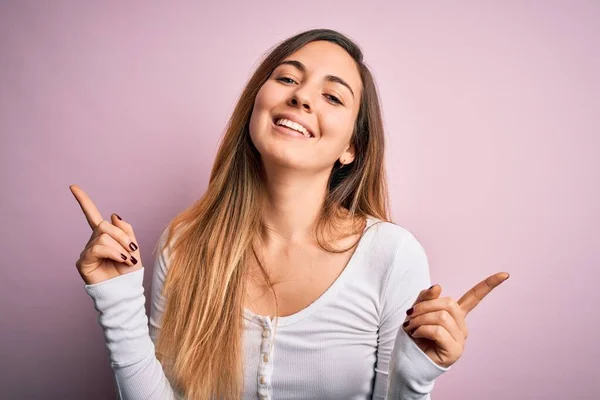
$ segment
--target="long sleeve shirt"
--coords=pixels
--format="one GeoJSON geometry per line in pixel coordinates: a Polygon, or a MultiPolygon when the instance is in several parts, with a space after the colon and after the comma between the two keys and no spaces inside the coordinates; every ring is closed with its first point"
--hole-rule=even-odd
{"type": "MultiPolygon", "coordinates": [[[[309,306],[292,315],[274,318],[254,314],[249,309],[244,309],[244,384],[243,399],[374,399],[429,400],[435,379],[448,369],[435,364],[415,343],[401,326],[406,317],[406,310],[412,306],[420,291],[431,286],[427,257],[421,244],[411,232],[401,226],[369,217],[363,235],[343,271],[329,288],[309,306]]],[[[165,303],[161,290],[169,267],[167,250],[156,257],[152,277],[150,317],[146,315],[143,282],[144,268],[98,283],[84,286],[99,314],[98,322],[102,327],[119,398],[127,400],[148,399],[184,399],[183,395],[174,391],[154,351],[154,344],[160,332],[165,303]]],[[[158,241],[161,247],[165,238],[166,230],[158,241]]]]}

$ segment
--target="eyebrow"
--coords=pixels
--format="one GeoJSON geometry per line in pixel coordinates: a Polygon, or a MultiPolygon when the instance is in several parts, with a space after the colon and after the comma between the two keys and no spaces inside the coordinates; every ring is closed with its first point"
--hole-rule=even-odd
{"type": "MultiPolygon", "coordinates": [[[[338,83],[346,87],[351,93],[354,99],[354,93],[352,89],[348,83],[341,78],[337,76],[328,74],[324,78],[326,81],[338,83]]],[[[291,65],[299,69],[302,73],[306,73],[306,68],[304,64],[299,61],[295,60],[286,60],[281,62],[278,66],[285,65],[291,65]]]]}

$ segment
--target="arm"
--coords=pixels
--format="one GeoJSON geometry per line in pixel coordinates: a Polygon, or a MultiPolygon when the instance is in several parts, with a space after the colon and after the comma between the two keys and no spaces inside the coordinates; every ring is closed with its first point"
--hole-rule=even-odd
{"type": "MultiPolygon", "coordinates": [[[[93,285],[85,285],[85,290],[93,298],[95,309],[100,312],[98,320],[104,331],[105,343],[109,353],[110,365],[114,373],[118,398],[124,400],[148,399],[167,400],[178,398],[167,378],[159,361],[155,356],[154,344],[149,334],[148,321],[145,311],[145,302],[144,289],[142,285],[144,268],[140,270],[113,278],[93,285]]],[[[156,259],[153,276],[152,303],[151,326],[156,334],[157,321],[160,317],[159,296],[154,295],[161,290],[166,269],[163,256],[159,254],[156,259]]]]}
{"type": "Polygon", "coordinates": [[[381,313],[374,393],[372,399],[405,400],[431,400],[430,394],[434,385],[434,380],[450,368],[444,368],[434,363],[414,342],[401,326],[406,317],[406,311],[415,301],[420,291],[431,286],[427,256],[417,238],[406,230],[396,253],[387,282],[382,292],[381,313]]]}

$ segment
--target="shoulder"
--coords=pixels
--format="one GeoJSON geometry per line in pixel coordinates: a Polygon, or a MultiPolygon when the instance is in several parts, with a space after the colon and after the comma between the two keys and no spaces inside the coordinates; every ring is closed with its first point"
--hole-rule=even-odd
{"type": "Polygon", "coordinates": [[[157,257],[161,258],[166,261],[168,261],[172,253],[172,249],[177,247],[178,241],[181,235],[182,230],[180,226],[174,226],[174,220],[172,220],[164,227],[162,229],[157,240],[154,248],[153,253],[157,257]]]}
{"type": "Polygon", "coordinates": [[[415,234],[405,227],[388,221],[375,221],[369,229],[373,229],[370,249],[373,259],[378,259],[382,261],[379,265],[381,277],[380,291],[381,316],[384,320],[386,315],[394,312],[400,306],[407,308],[410,303],[415,299],[420,291],[430,286],[430,275],[428,259],[423,246],[415,234]]]}
{"type": "Polygon", "coordinates": [[[390,221],[386,221],[372,217],[367,218],[367,225],[365,235],[369,237],[369,241],[372,247],[378,251],[385,253],[394,259],[400,253],[404,251],[412,251],[419,250],[423,251],[423,247],[419,239],[410,230],[403,226],[390,221]]]}
{"type": "Polygon", "coordinates": [[[369,252],[373,259],[380,260],[380,264],[381,272],[385,280],[384,286],[390,284],[397,285],[404,279],[417,277],[421,277],[426,281],[429,277],[429,266],[428,259],[423,245],[413,232],[401,225],[391,222],[371,218],[367,220],[368,227],[364,235],[368,235],[369,243],[369,252]]]}
{"type": "Polygon", "coordinates": [[[153,275],[158,277],[161,282],[164,281],[171,264],[171,260],[172,250],[179,235],[176,230],[172,238],[170,235],[170,224],[168,224],[160,233],[155,245],[153,252],[154,260],[154,266],[153,275]]]}

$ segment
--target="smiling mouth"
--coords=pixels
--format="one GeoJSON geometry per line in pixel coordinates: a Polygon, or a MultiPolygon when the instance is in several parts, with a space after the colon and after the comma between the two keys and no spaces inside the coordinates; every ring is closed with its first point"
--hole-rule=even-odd
{"type": "Polygon", "coordinates": [[[277,125],[273,124],[273,128],[283,134],[290,137],[295,137],[299,139],[306,139],[304,140],[312,139],[312,137],[305,136],[304,134],[295,130],[282,125],[277,125]]]}
{"type": "Polygon", "coordinates": [[[309,138],[313,138],[314,136],[311,131],[301,124],[293,120],[288,119],[284,117],[279,117],[275,116],[272,121],[274,125],[283,127],[287,128],[292,131],[298,132],[305,137],[309,138]]]}

